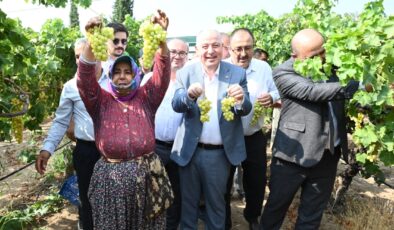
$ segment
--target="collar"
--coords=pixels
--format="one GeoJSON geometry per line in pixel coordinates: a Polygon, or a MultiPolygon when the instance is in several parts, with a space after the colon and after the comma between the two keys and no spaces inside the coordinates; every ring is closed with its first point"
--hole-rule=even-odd
{"type": "MultiPolygon", "coordinates": [[[[252,58],[250,63],[247,69],[245,69],[246,74],[248,75],[253,72],[256,72],[256,59],[254,58],[252,58]]],[[[228,62],[234,65],[235,65],[232,61],[231,57],[228,58],[224,60],[224,61],[228,62]]]]}
{"type": "MultiPolygon", "coordinates": [[[[215,77],[218,77],[220,72],[221,63],[219,61],[219,64],[215,72],[215,77]]],[[[209,76],[208,75],[205,70],[203,65],[201,65],[202,70],[202,74],[203,72],[205,76],[209,76]]]]}

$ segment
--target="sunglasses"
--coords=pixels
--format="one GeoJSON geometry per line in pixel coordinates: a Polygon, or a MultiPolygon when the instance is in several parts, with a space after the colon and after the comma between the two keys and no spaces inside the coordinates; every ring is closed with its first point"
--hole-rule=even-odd
{"type": "Polygon", "coordinates": [[[121,41],[122,45],[126,45],[127,43],[127,39],[121,39],[115,38],[113,41],[114,44],[117,45],[118,45],[121,41]]]}

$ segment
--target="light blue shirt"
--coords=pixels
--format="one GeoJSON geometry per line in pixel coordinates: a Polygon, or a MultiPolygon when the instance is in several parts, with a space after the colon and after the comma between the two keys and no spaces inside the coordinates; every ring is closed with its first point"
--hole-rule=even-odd
{"type": "MultiPolygon", "coordinates": [[[[65,83],[61,95],[59,105],[57,109],[55,114],[55,118],[52,122],[52,124],[47,137],[44,141],[42,149],[47,151],[52,154],[53,154],[56,148],[62,139],[69,126],[70,121],[72,116],[74,117],[74,121],[75,125],[74,134],[76,138],[81,139],[87,141],[94,141],[94,134],[93,123],[91,118],[87,111],[83,102],[79,94],[76,81],[76,75],[72,79],[65,83]]],[[[107,90],[109,78],[103,73],[98,82],[103,89],[107,90]]]]}
{"type": "MultiPolygon", "coordinates": [[[[272,98],[274,103],[280,99],[279,93],[277,89],[273,80],[272,73],[272,69],[267,62],[252,58],[249,66],[246,70],[247,85],[251,102],[253,105],[262,92],[268,92],[272,98]]],[[[254,112],[254,105],[251,111],[248,115],[241,117],[242,121],[244,133],[244,135],[248,136],[253,134],[258,131],[263,127],[264,123],[264,118],[265,117],[261,116],[256,124],[252,125],[251,124],[254,112]]],[[[231,58],[229,58],[224,61],[231,62],[231,58]]]]}
{"type": "Polygon", "coordinates": [[[174,141],[177,129],[181,123],[183,115],[182,113],[177,113],[173,110],[171,102],[175,93],[175,86],[174,88],[175,83],[172,81],[170,81],[168,88],[164,97],[156,113],[155,118],[155,135],[156,139],[163,141],[168,141],[166,142],[174,141]]]}

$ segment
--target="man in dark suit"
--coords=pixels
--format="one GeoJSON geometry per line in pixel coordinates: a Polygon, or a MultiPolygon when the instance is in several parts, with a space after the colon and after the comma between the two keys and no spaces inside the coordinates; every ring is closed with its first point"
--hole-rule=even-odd
{"type": "Polygon", "coordinates": [[[347,145],[344,100],[352,97],[359,87],[359,82],[351,81],[345,86],[340,85],[336,76],[332,76],[329,80],[334,82],[315,83],[309,78],[296,73],[293,66],[295,58],[301,60],[318,56],[324,61],[325,51],[323,47],[324,39],[320,33],[311,29],[306,29],[298,32],[292,39],[292,57],[273,71],[274,80],[281,96],[282,104],[279,125],[273,145],[273,157],[271,165],[271,175],[269,185],[270,193],[261,218],[261,228],[265,230],[279,229],[296,192],[301,187],[301,197],[295,229],[318,229],[333,187],[336,174],[337,165],[341,152],[346,158],[348,150],[347,145]]]}
{"type": "Polygon", "coordinates": [[[246,73],[243,68],[221,61],[223,47],[221,41],[220,33],[214,30],[207,30],[201,32],[197,37],[197,44],[196,48],[200,61],[186,66],[177,72],[176,89],[172,104],[174,110],[183,114],[182,122],[177,131],[171,155],[171,159],[179,165],[182,211],[180,229],[197,229],[200,196],[203,194],[205,200],[206,212],[205,224],[207,229],[214,230],[221,230],[225,228],[225,196],[227,180],[230,172],[230,165],[238,165],[244,160],[246,156],[241,117],[248,114],[252,107],[247,89],[246,73]],[[230,121],[225,120],[221,108],[221,101],[227,96],[235,97],[236,105],[230,109],[234,115],[234,119],[230,121]],[[198,101],[202,98],[207,98],[211,103],[211,108],[208,114],[210,120],[202,123],[200,119],[201,112],[198,106],[198,101]]]}

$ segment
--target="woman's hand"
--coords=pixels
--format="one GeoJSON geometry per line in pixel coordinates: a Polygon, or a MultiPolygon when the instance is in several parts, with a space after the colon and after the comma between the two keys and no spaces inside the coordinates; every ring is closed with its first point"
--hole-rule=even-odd
{"type": "Polygon", "coordinates": [[[90,18],[85,26],[85,31],[88,32],[92,29],[96,27],[102,27],[102,21],[101,17],[97,17],[99,16],[91,18],[90,18]]]}
{"type": "Polygon", "coordinates": [[[152,15],[151,22],[154,24],[158,24],[166,31],[168,27],[169,23],[169,20],[165,13],[159,9],[158,9],[156,14],[153,17],[152,15]]]}
{"type": "MultiPolygon", "coordinates": [[[[89,20],[85,26],[85,30],[87,33],[91,30],[96,27],[102,27],[102,19],[99,17],[94,17],[90,19],[89,20]]],[[[89,41],[88,41],[85,46],[82,54],[84,58],[88,61],[92,62],[96,61],[96,57],[95,57],[91,47],[89,41]]]]}
{"type": "MultiPolygon", "coordinates": [[[[165,13],[159,9],[158,9],[156,14],[151,18],[151,22],[155,24],[159,24],[166,32],[167,29],[169,24],[169,20],[165,13]]],[[[164,41],[160,43],[158,53],[162,56],[168,56],[169,51],[167,45],[166,41],[164,41]]]]}

